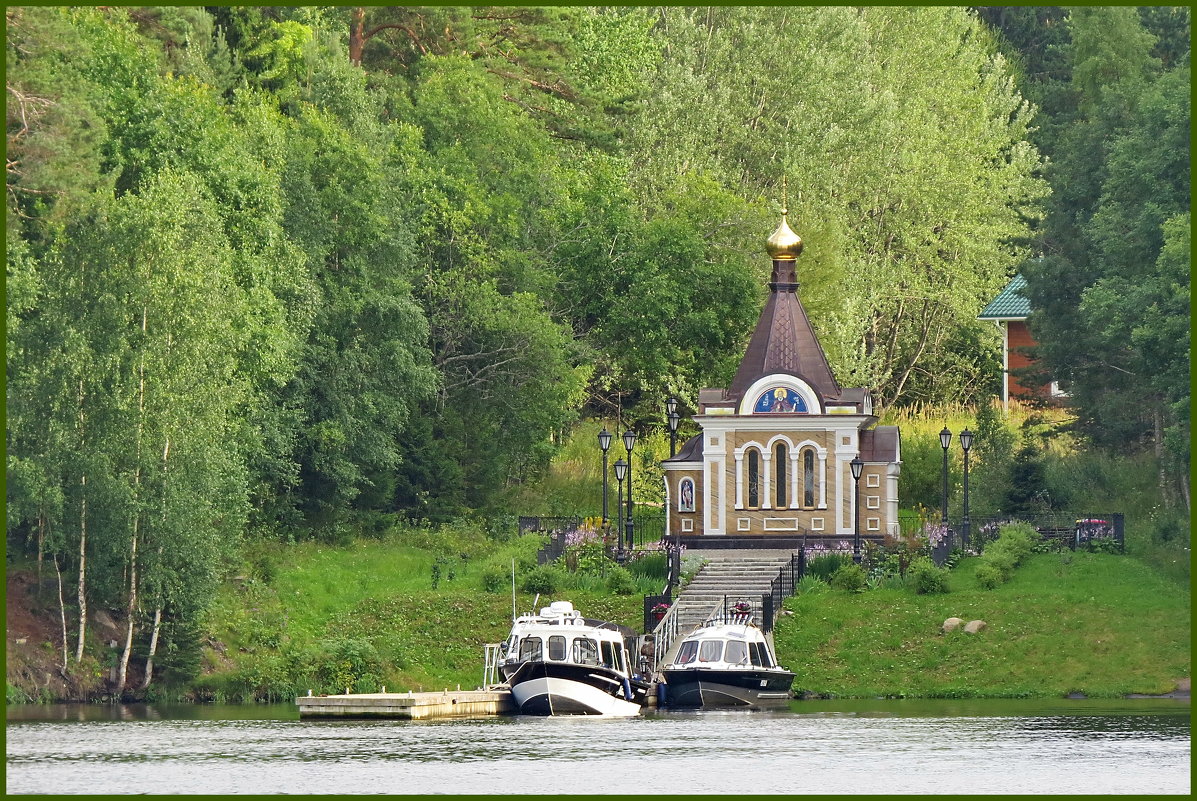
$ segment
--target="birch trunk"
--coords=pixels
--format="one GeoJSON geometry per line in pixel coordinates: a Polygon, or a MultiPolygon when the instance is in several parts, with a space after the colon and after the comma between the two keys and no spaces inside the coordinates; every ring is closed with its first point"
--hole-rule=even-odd
{"type": "Polygon", "coordinates": [[[137,592],[137,570],[138,520],[135,516],[133,527],[133,531],[131,547],[131,565],[128,603],[126,608],[127,622],[127,627],[124,645],[120,660],[116,689],[118,693],[123,694],[126,680],[135,623],[137,592]]]}
{"type": "MultiPolygon", "coordinates": [[[[158,601],[155,608],[153,625],[149,650],[146,661],[144,679],[140,689],[147,689],[152,681],[153,667],[159,636],[162,614],[162,602],[163,592],[160,585],[158,592],[158,601]]],[[[163,497],[162,520],[164,527],[167,519],[166,499],[165,501],[170,445],[169,435],[165,442],[162,455],[163,489],[162,493],[163,497]]],[[[164,549],[160,544],[158,551],[158,562],[161,566],[161,559],[164,549]]]]}
{"type": "Polygon", "coordinates": [[[1166,455],[1163,440],[1162,420],[1160,412],[1157,407],[1153,413],[1153,444],[1158,467],[1158,484],[1165,507],[1171,507],[1173,503],[1165,465],[1165,459],[1166,455]]]}
{"type": "Polygon", "coordinates": [[[61,624],[62,646],[62,669],[65,675],[68,663],[68,633],[63,592],[63,586],[62,575],[58,563],[56,554],[52,555],[57,578],[59,607],[61,624]]]}
{"type": "MultiPolygon", "coordinates": [[[[131,527],[131,536],[128,603],[126,607],[127,625],[125,642],[120,659],[116,691],[123,694],[127,678],[128,667],[131,651],[137,606],[137,590],[138,580],[137,559],[140,519],[139,505],[140,501],[141,456],[145,425],[145,359],[144,352],[139,361],[138,370],[138,420],[135,452],[133,497],[135,502],[131,527]]],[[[143,336],[147,330],[148,308],[143,305],[141,328],[143,336]]]]}
{"type": "Polygon", "coordinates": [[[42,577],[43,557],[45,537],[45,515],[43,510],[39,515],[37,528],[38,532],[37,537],[37,584],[39,599],[42,589],[42,577]]]}
{"type": "Polygon", "coordinates": [[[145,675],[140,689],[146,689],[151,685],[154,663],[154,659],[158,642],[162,615],[162,608],[160,604],[155,610],[150,645],[145,667],[145,675]]]}
{"type": "Polygon", "coordinates": [[[86,486],[87,478],[85,474],[81,478],[80,538],[79,553],[79,566],[77,596],[79,612],[78,638],[75,658],[77,663],[81,661],[84,649],[88,608],[86,592],[86,545],[87,539],[86,516],[87,499],[86,494],[86,486]]]}

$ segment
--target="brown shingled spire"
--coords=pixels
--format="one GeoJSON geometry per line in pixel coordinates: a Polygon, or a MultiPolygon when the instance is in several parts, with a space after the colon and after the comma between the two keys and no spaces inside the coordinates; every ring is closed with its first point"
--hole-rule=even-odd
{"type": "Polygon", "coordinates": [[[796,258],[802,251],[802,239],[790,229],[786,218],[787,210],[783,210],[782,222],[768,240],[767,249],[773,260],[773,271],[768,285],[770,293],[728,393],[738,401],[754,382],[765,375],[780,373],[796,376],[809,383],[822,398],[837,397],[841,392],[797,294],[796,258]]]}

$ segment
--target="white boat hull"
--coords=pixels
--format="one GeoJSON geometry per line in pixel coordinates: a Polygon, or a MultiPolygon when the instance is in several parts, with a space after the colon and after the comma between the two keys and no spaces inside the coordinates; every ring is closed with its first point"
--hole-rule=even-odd
{"type": "Polygon", "coordinates": [[[512,686],[511,691],[521,713],[540,715],[590,715],[610,717],[628,717],[640,715],[641,708],[638,704],[624,700],[589,684],[550,676],[528,679],[512,686]]]}

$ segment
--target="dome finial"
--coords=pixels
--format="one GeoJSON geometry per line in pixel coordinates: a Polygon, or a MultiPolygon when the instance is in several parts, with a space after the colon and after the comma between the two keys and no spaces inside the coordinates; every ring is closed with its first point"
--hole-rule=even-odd
{"type": "Polygon", "coordinates": [[[795,260],[802,251],[803,247],[802,239],[789,227],[787,219],[788,211],[787,200],[787,182],[785,174],[783,174],[782,187],[782,221],[766,242],[766,250],[774,260],[795,260]]]}

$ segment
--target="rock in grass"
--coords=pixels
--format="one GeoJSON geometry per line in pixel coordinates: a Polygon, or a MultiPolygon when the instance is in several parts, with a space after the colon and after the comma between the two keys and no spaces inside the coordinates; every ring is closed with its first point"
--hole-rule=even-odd
{"type": "Polygon", "coordinates": [[[963,629],[966,634],[974,634],[979,632],[986,628],[987,626],[986,622],[982,620],[974,620],[966,623],[963,629]]]}
{"type": "Polygon", "coordinates": [[[942,631],[945,633],[951,632],[957,630],[964,622],[961,618],[955,617],[950,617],[943,622],[942,631]]]}

